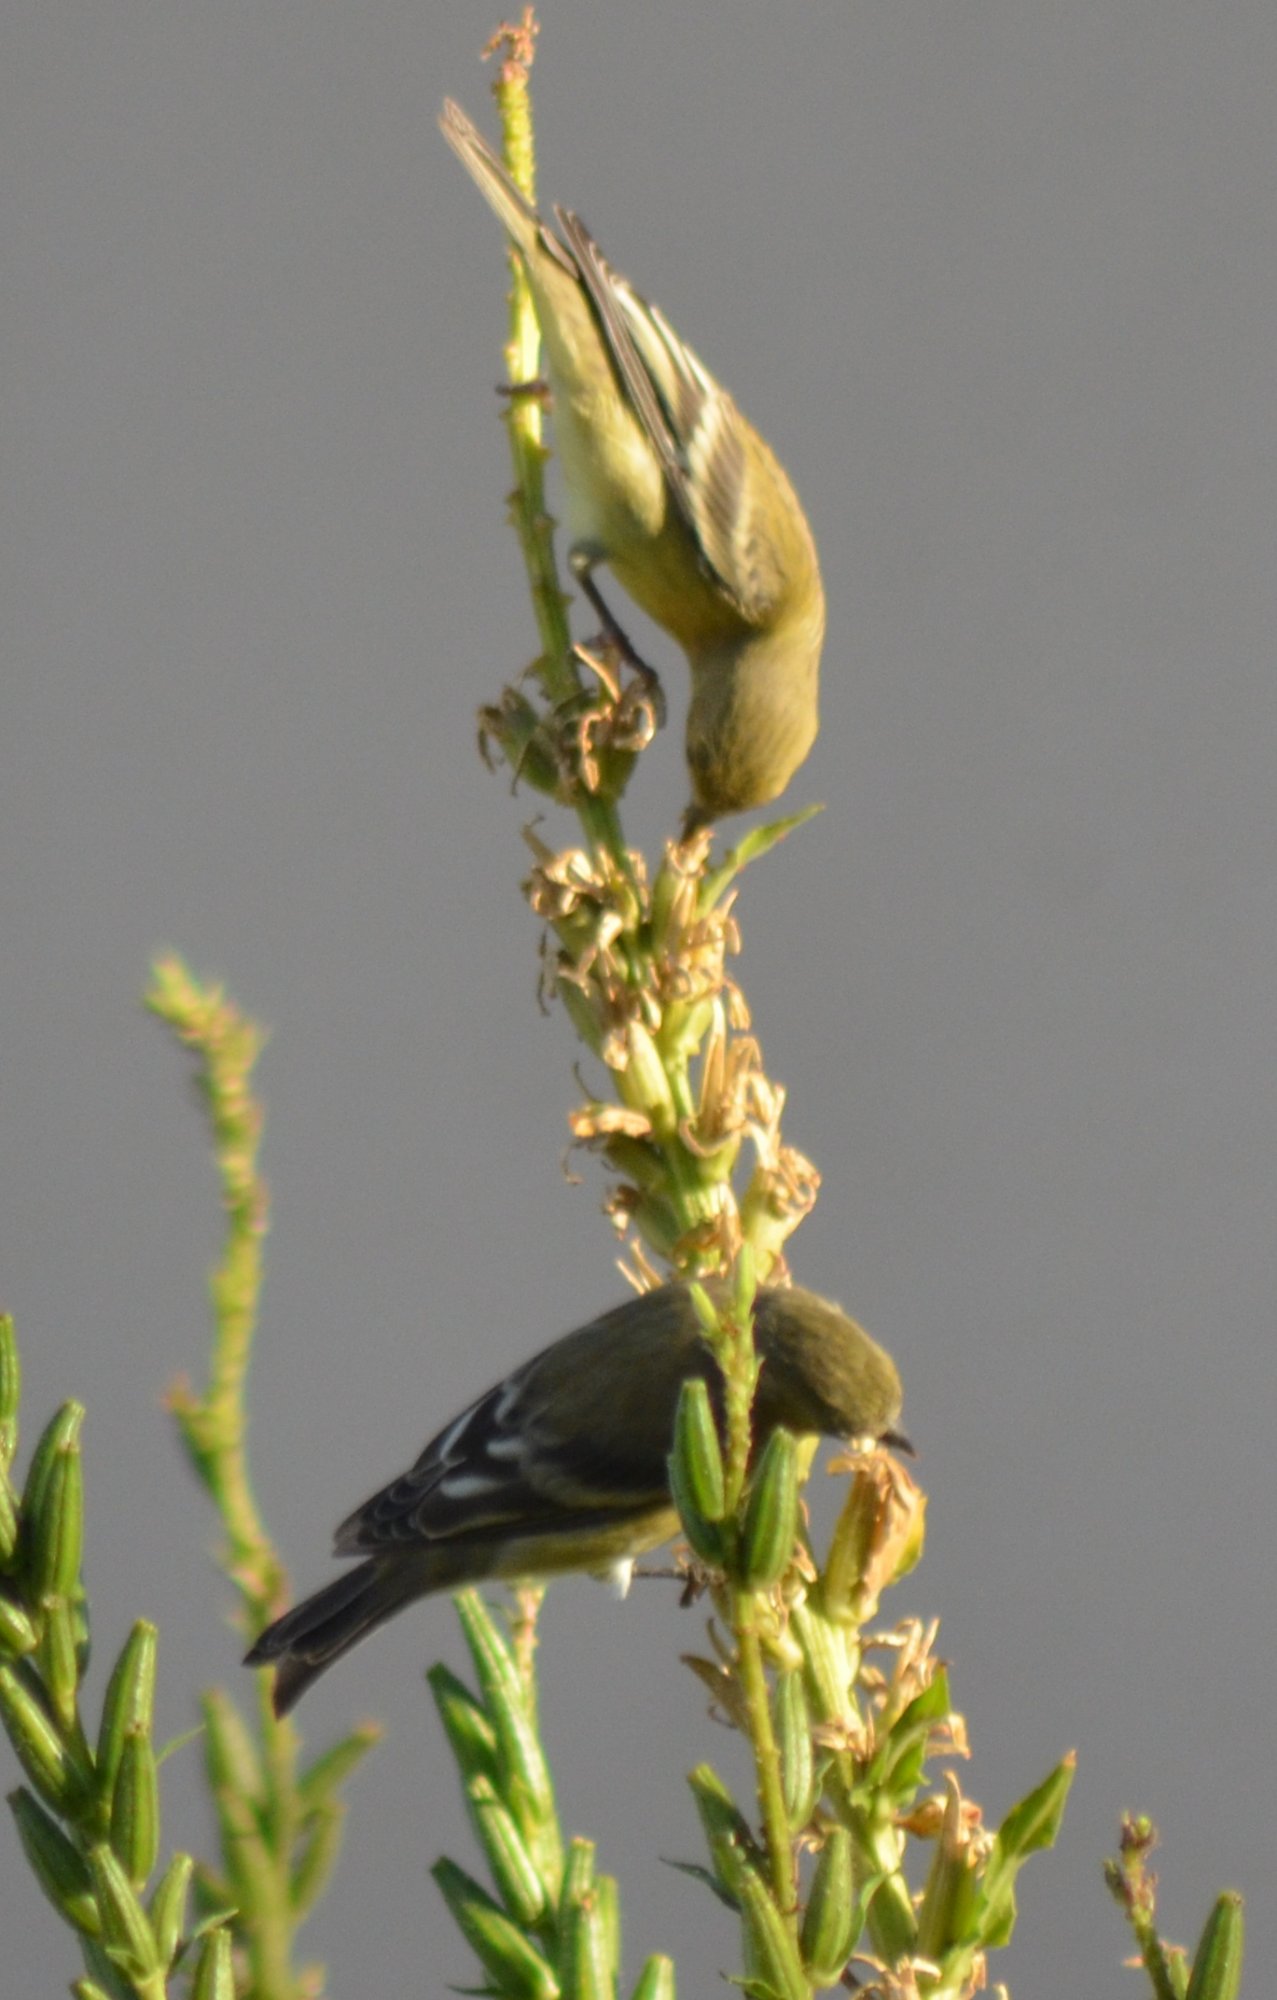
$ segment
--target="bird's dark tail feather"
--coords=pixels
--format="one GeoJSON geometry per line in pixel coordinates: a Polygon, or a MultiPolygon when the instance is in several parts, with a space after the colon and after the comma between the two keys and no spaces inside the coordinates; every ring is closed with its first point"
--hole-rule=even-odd
{"type": "Polygon", "coordinates": [[[412,1599],[446,1583],[435,1564],[416,1565],[399,1554],[395,1559],[370,1558],[294,1607],[264,1631],[246,1656],[246,1664],[256,1666],[277,1662],[273,1699],[274,1712],[281,1717],[291,1710],[311,1683],[340,1657],[412,1599]]]}

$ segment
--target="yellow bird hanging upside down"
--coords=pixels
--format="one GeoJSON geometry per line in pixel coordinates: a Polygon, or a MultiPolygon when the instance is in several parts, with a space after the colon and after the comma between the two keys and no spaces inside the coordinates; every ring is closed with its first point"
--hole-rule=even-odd
{"type": "Polygon", "coordinates": [[[818,673],[825,626],[825,600],[813,537],[793,487],[772,451],[665,318],[610,269],[577,215],[556,206],[557,235],[519,192],[500,159],[460,108],[449,99],[439,121],[445,136],[505,226],[526,271],[538,317],[568,504],[571,570],[612,635],[621,636],[592,578],[596,564],[607,563],[634,602],[683,648],[693,682],[685,742],[692,788],[685,835],[723,815],[768,803],[780,795],[812,746],[818,730],[818,673]]]}

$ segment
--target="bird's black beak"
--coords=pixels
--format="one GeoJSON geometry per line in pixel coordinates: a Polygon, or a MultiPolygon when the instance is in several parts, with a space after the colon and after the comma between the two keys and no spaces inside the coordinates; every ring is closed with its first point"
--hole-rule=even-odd
{"type": "Polygon", "coordinates": [[[899,1451],[913,1458],[918,1457],[916,1450],[908,1436],[898,1431],[888,1430],[880,1434],[877,1441],[882,1446],[899,1451]]]}

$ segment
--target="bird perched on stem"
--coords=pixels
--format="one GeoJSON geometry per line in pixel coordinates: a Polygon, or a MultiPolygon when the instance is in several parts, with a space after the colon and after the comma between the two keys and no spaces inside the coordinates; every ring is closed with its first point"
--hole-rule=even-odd
{"type": "Polygon", "coordinates": [[[608,266],[576,213],[555,207],[561,237],[547,226],[518,189],[497,155],[461,109],[449,99],[439,121],[445,136],[505,226],[525,268],[540,328],[568,504],[571,570],[613,637],[621,637],[593,579],[594,566],[605,561],[637,605],[672,636],[687,654],[693,681],[685,744],[693,791],[684,831],[777,798],[810,750],[818,729],[818,672],[825,625],[824,595],[813,537],[795,492],[773,452],[666,319],[608,266]]]}
{"type": "MultiPolygon", "coordinates": [[[[321,1671],[415,1598],[491,1578],[515,1580],[578,1570],[627,1576],[633,1558],[669,1539],[679,1529],[668,1466],[682,1382],[704,1379],[720,1425],[723,1383],[687,1285],[675,1281],[633,1298],[556,1341],[467,1408],[427,1445],[412,1468],[364,1503],[337,1529],[335,1553],[365,1560],[285,1614],[260,1635],[246,1658],[252,1666],[276,1662],[275,1712],[287,1713],[321,1671]]],[[[754,1337],[761,1368],[751,1414],[754,1456],[775,1429],[906,1444],[893,1430],[903,1395],[892,1359],[836,1306],[801,1288],[763,1288],[754,1299],[754,1337]]],[[[727,1298],[726,1287],[711,1280],[705,1288],[718,1303],[727,1298]]]]}

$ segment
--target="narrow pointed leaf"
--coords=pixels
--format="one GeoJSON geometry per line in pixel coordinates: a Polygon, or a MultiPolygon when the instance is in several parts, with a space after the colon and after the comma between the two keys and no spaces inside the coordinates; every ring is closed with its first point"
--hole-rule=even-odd
{"type": "Polygon", "coordinates": [[[754,828],[744,835],[728,853],[720,867],[706,872],[699,899],[702,910],[707,911],[719,902],[724,891],[745,867],[765,854],[824,809],[819,803],[772,823],[754,828]]]}
{"type": "Polygon", "coordinates": [[[384,1731],[380,1725],[368,1723],[359,1725],[348,1735],[313,1762],[300,1779],[298,1789],[300,1803],[305,1810],[329,1798],[346,1782],[368,1754],[383,1739],[384,1731]]]}
{"type": "Polygon", "coordinates": [[[306,1832],[299,1859],[295,1863],[290,1888],[292,1908],[298,1920],[312,1908],[326,1887],[339,1854],[344,1828],[346,1808],[339,1802],[329,1799],[324,1804],[313,1807],[307,1817],[306,1832]]]}
{"type": "Polygon", "coordinates": [[[1006,1944],[1013,1932],[1016,1918],[1015,1879],[1025,1859],[1033,1852],[1052,1846],[1058,1833],[1076,1767],[1075,1753],[1069,1753],[1046,1779],[1009,1812],[996,1836],[985,1868],[980,1878],[971,1878],[964,1895],[963,1932],[988,1950],[1006,1944]]]}
{"type": "Polygon", "coordinates": [[[258,1749],[239,1710],[227,1694],[219,1688],[210,1688],[200,1697],[205,1726],[205,1760],[210,1780],[215,1788],[231,1790],[244,1800],[260,1804],[265,1795],[265,1783],[258,1749]]]}

